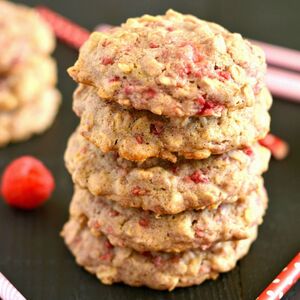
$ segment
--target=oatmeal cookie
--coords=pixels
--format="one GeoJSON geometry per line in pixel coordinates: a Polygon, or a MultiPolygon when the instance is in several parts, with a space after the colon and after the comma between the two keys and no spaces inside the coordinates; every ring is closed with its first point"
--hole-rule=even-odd
{"type": "Polygon", "coordinates": [[[0,112],[13,110],[28,102],[32,101],[37,98],[47,89],[55,85],[57,78],[56,71],[57,73],[55,61],[51,58],[47,56],[36,55],[21,63],[17,63],[12,67],[10,71],[0,76],[0,112]]]}
{"type": "Polygon", "coordinates": [[[204,160],[179,160],[176,164],[157,158],[148,159],[143,163],[136,163],[121,158],[115,153],[102,153],[101,150],[85,139],[76,131],[70,138],[65,155],[66,165],[75,183],[81,187],[88,189],[94,196],[103,196],[118,203],[122,206],[140,208],[153,211],[157,214],[175,214],[185,210],[194,209],[200,209],[210,206],[217,206],[221,203],[232,203],[241,197],[245,197],[248,193],[257,188],[257,177],[267,170],[271,152],[266,148],[256,144],[251,147],[240,150],[234,150],[220,155],[216,155],[204,160]]]}
{"type": "Polygon", "coordinates": [[[50,89],[46,91],[35,101],[26,104],[18,109],[8,112],[0,112],[0,147],[4,146],[10,142],[15,142],[27,139],[33,135],[41,133],[47,129],[52,123],[58,110],[60,102],[60,93],[54,89],[50,89]]]}
{"type": "Polygon", "coordinates": [[[154,213],[133,208],[124,208],[102,197],[96,197],[92,195],[86,190],[75,187],[75,192],[70,207],[70,213],[72,217],[87,219],[87,225],[94,235],[99,235],[103,234],[108,238],[112,245],[122,247],[129,247],[139,252],[152,251],[175,252],[181,252],[193,249],[198,249],[207,250],[220,241],[238,240],[248,238],[253,227],[261,223],[267,204],[267,196],[261,179],[258,190],[252,192],[243,199],[240,199],[232,204],[222,204],[216,209],[207,209],[196,211],[187,211],[174,215],[156,216],[154,213]]]}
{"type": "Polygon", "coordinates": [[[142,17],[129,19],[124,25],[106,31],[93,33],[81,49],[78,61],[69,69],[69,73],[75,81],[95,87],[100,97],[105,100],[117,102],[123,106],[138,109],[148,110],[155,114],[173,117],[204,116],[212,115],[220,116],[224,108],[238,109],[248,106],[253,106],[262,87],[266,68],[264,53],[261,49],[242,38],[240,34],[230,32],[217,24],[204,21],[190,15],[185,15],[169,10],[165,15],[156,17],[147,15],[142,17]]]}
{"type": "Polygon", "coordinates": [[[15,64],[26,60],[29,56],[39,54],[49,54],[54,50],[55,44],[55,38],[50,28],[34,9],[29,8],[23,5],[17,5],[7,1],[0,1],[0,21],[1,19],[0,28],[0,73],[9,71],[15,64]]]}
{"type": "Polygon", "coordinates": [[[72,218],[64,227],[62,234],[67,246],[76,258],[77,263],[82,266],[88,271],[94,274],[105,284],[110,284],[118,282],[123,282],[132,286],[147,286],[154,289],[163,290],[172,290],[177,287],[184,287],[199,284],[208,279],[216,279],[219,273],[229,271],[234,268],[238,260],[247,254],[252,243],[256,239],[257,230],[254,226],[250,239],[218,243],[212,248],[206,251],[200,250],[192,250],[177,254],[158,252],[153,252],[139,253],[129,248],[115,247],[111,245],[105,236],[95,237],[85,225],[80,223],[72,218]]]}
{"type": "Polygon", "coordinates": [[[203,159],[208,157],[212,154],[220,154],[231,150],[249,146],[265,136],[269,130],[270,122],[270,117],[267,111],[271,105],[272,99],[266,87],[260,92],[255,106],[232,111],[223,110],[221,117],[181,118],[169,118],[162,116],[158,116],[146,111],[127,110],[117,104],[101,101],[94,88],[80,85],[74,93],[74,110],[81,119],[80,133],[104,152],[115,151],[123,158],[134,161],[143,161],[152,157],[158,157],[175,162],[179,155],[189,159],[203,159]]]}

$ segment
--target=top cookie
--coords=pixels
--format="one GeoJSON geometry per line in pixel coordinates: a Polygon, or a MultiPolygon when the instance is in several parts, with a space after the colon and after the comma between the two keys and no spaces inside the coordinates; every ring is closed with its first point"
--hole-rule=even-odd
{"type": "Polygon", "coordinates": [[[26,7],[21,5],[17,5],[6,1],[0,1],[0,72],[6,72],[16,63],[27,59],[27,57],[33,54],[47,54],[53,51],[55,44],[55,40],[51,30],[38,14],[35,10],[26,7]]]}
{"type": "Polygon", "coordinates": [[[147,110],[159,115],[164,115],[173,117],[219,115],[223,108],[235,109],[253,105],[256,96],[261,89],[266,68],[264,53],[261,49],[251,44],[239,34],[229,32],[219,25],[201,20],[191,15],[185,15],[169,10],[165,15],[153,17],[148,15],[138,18],[132,18],[120,27],[116,27],[105,32],[94,32],[81,49],[78,61],[69,69],[69,73],[77,82],[93,86],[97,89],[100,97],[109,101],[114,101],[124,106],[147,110]]]}

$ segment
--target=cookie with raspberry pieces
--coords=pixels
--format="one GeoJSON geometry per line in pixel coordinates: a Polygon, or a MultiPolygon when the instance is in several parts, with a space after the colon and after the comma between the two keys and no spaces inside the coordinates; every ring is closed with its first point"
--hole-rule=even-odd
{"type": "Polygon", "coordinates": [[[25,140],[32,136],[32,135],[41,133],[47,129],[52,123],[57,113],[61,100],[60,93],[55,89],[51,88],[43,92],[36,100],[23,105],[14,110],[6,112],[0,112],[0,147],[5,145],[11,142],[15,142],[25,140]]]}
{"type": "Polygon", "coordinates": [[[113,28],[104,32],[94,32],[81,49],[79,57],[74,66],[69,69],[69,73],[75,81],[95,87],[99,96],[103,99],[116,102],[126,107],[130,107],[140,110],[148,110],[155,114],[172,117],[207,116],[219,116],[223,109],[238,109],[255,104],[256,96],[261,90],[266,69],[265,57],[263,51],[246,40],[239,34],[230,32],[215,23],[207,22],[190,15],[184,15],[169,9],[164,16],[152,16],[146,15],[139,18],[128,19],[122,26],[113,28]]]}
{"type": "Polygon", "coordinates": [[[174,215],[170,215],[158,216],[151,212],[133,208],[124,208],[117,204],[102,197],[96,197],[92,195],[86,190],[76,187],[74,195],[70,207],[70,215],[78,219],[87,218],[87,225],[95,235],[99,235],[104,234],[113,246],[128,247],[140,252],[151,251],[176,252],[181,252],[193,249],[200,249],[205,250],[210,248],[218,242],[222,241],[239,240],[248,238],[251,234],[252,227],[259,225],[265,212],[267,204],[267,197],[261,179],[258,179],[258,186],[257,190],[253,191],[243,198],[238,199],[235,203],[227,204],[222,204],[217,208],[208,208],[196,211],[187,211],[174,215]]]}
{"type": "Polygon", "coordinates": [[[54,50],[55,44],[55,38],[52,31],[43,19],[39,15],[37,11],[28,7],[21,5],[17,5],[9,1],[0,1],[0,21],[1,19],[0,28],[0,73],[4,73],[10,70],[16,63],[18,64],[27,60],[30,56],[39,54],[40,55],[45,55],[49,54],[54,50]]]}
{"type": "Polygon", "coordinates": [[[81,187],[89,190],[93,195],[106,197],[126,207],[134,207],[152,211],[158,214],[175,214],[188,209],[200,209],[210,206],[217,206],[221,203],[232,203],[257,188],[257,177],[267,170],[271,152],[266,148],[256,144],[251,147],[240,150],[233,150],[221,155],[216,155],[204,160],[190,160],[180,159],[176,164],[157,158],[148,159],[143,163],[137,163],[126,160],[120,157],[115,153],[104,153],[84,138],[76,131],[70,138],[65,155],[66,165],[75,183],[81,187]]]}
{"type": "Polygon", "coordinates": [[[106,102],[100,99],[94,88],[80,85],[74,95],[74,110],[81,119],[80,130],[81,134],[105,153],[115,150],[122,157],[129,160],[142,162],[151,157],[158,157],[175,162],[181,156],[190,159],[204,159],[213,154],[220,154],[234,149],[238,149],[250,146],[263,137],[269,132],[270,118],[268,110],[272,102],[271,94],[264,87],[258,95],[254,106],[232,111],[225,109],[218,118],[214,116],[197,118],[192,117],[186,118],[169,118],[156,115],[146,111],[139,111],[122,108],[119,104],[106,102]]]}
{"type": "Polygon", "coordinates": [[[111,244],[104,235],[97,237],[92,234],[84,222],[80,224],[79,220],[71,219],[64,227],[62,234],[66,244],[72,253],[76,258],[77,263],[91,273],[95,274],[104,284],[110,284],[118,282],[123,282],[132,286],[146,286],[154,289],[163,290],[172,290],[177,287],[185,287],[201,283],[208,279],[216,279],[221,272],[227,272],[234,268],[238,260],[247,254],[252,243],[256,238],[257,232],[257,227],[253,227],[250,238],[244,240],[223,242],[217,244],[209,250],[192,250],[180,253],[147,252],[141,253],[125,247],[116,247],[111,244]]]}
{"type": "Polygon", "coordinates": [[[27,59],[25,62],[15,63],[13,67],[0,78],[0,112],[9,111],[13,110],[38,98],[44,91],[50,87],[55,85],[57,80],[57,73],[55,61],[48,56],[36,55],[27,59]]]}

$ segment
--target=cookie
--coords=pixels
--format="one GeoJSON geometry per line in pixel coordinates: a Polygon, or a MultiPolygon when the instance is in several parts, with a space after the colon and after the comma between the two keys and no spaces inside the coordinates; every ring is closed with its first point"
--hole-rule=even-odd
{"type": "Polygon", "coordinates": [[[92,195],[86,190],[76,187],[74,195],[70,207],[70,213],[72,217],[88,219],[88,226],[95,235],[99,235],[103,234],[108,238],[112,245],[122,247],[129,247],[140,252],[150,251],[179,252],[195,249],[207,250],[219,241],[238,240],[248,238],[252,227],[261,223],[267,204],[267,196],[263,186],[262,180],[259,180],[259,186],[258,190],[252,192],[246,197],[232,204],[222,204],[216,209],[207,209],[196,211],[187,211],[174,215],[157,216],[153,213],[133,208],[124,208],[102,197],[96,197],[92,195]]]}
{"type": "Polygon", "coordinates": [[[272,99],[267,89],[263,89],[258,96],[257,103],[254,107],[249,107],[233,111],[223,110],[221,117],[183,118],[169,118],[155,115],[146,111],[127,110],[122,108],[117,104],[101,101],[93,87],[79,86],[74,95],[74,112],[81,117],[80,130],[81,134],[105,153],[115,150],[123,158],[133,161],[143,161],[152,157],[158,157],[175,162],[179,155],[189,159],[204,159],[213,154],[220,154],[231,150],[249,146],[265,136],[269,130],[270,122],[270,117],[267,111],[271,105],[272,99]]]}
{"type": "Polygon", "coordinates": [[[94,32],[81,49],[79,57],[74,66],[69,69],[69,73],[75,81],[95,87],[100,97],[105,100],[117,102],[123,106],[138,109],[148,110],[155,114],[173,117],[204,116],[211,115],[220,116],[224,108],[236,109],[254,105],[257,93],[261,90],[266,69],[265,59],[263,51],[246,40],[240,34],[231,33],[219,25],[201,20],[191,15],[185,15],[169,10],[165,15],[156,17],[147,15],[140,18],[132,18],[120,27],[115,27],[104,32],[94,32]]]}
{"type": "Polygon", "coordinates": [[[142,163],[135,163],[121,158],[114,153],[103,154],[99,149],[85,139],[76,131],[70,138],[65,155],[66,165],[75,183],[81,187],[88,189],[94,196],[104,196],[126,207],[135,207],[153,211],[157,214],[175,214],[188,209],[200,209],[210,206],[217,206],[221,203],[230,203],[235,201],[240,197],[245,197],[248,193],[257,188],[257,177],[267,170],[270,157],[270,151],[256,143],[253,147],[240,150],[235,150],[219,155],[213,156],[205,160],[180,160],[175,164],[156,158],[149,159],[142,163]]]}
{"type": "Polygon", "coordinates": [[[4,146],[10,142],[15,142],[27,139],[33,135],[41,133],[47,129],[52,123],[55,117],[59,107],[60,101],[60,95],[58,91],[54,89],[49,89],[42,94],[36,101],[27,104],[15,110],[8,112],[0,112],[0,146],[4,146]]]}
{"type": "Polygon", "coordinates": [[[238,260],[247,254],[252,243],[256,237],[257,230],[255,226],[250,238],[244,240],[218,243],[212,248],[206,251],[198,250],[192,250],[177,254],[169,254],[161,252],[153,252],[139,253],[129,248],[116,247],[112,246],[104,236],[96,237],[92,234],[85,224],[81,224],[72,218],[64,227],[62,234],[66,244],[76,258],[77,263],[85,268],[89,272],[94,274],[105,284],[110,284],[118,282],[123,282],[132,286],[146,286],[160,290],[172,290],[177,287],[184,287],[199,284],[208,279],[216,279],[221,272],[227,272],[234,268],[238,260]]]}
{"type": "Polygon", "coordinates": [[[46,89],[56,84],[57,77],[56,73],[57,71],[55,61],[51,58],[47,56],[35,55],[37,56],[32,56],[24,62],[15,64],[11,69],[11,70],[1,77],[0,82],[0,112],[13,110],[24,104],[34,100],[46,89]]]}
{"type": "Polygon", "coordinates": [[[22,5],[17,5],[7,1],[0,1],[0,18],[1,22],[0,31],[0,73],[7,72],[17,63],[26,60],[29,56],[39,54],[49,54],[54,50],[55,40],[53,33],[46,23],[35,10],[22,5]]]}

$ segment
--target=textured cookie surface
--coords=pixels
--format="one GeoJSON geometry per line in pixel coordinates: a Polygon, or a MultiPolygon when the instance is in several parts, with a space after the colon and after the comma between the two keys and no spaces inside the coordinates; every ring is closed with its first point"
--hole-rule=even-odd
{"type": "Polygon", "coordinates": [[[22,61],[26,60],[29,56],[39,54],[48,54],[54,50],[55,40],[51,30],[34,9],[28,8],[22,5],[17,5],[7,1],[0,1],[0,18],[1,22],[0,27],[0,73],[10,70],[13,65],[22,61]]]}
{"type": "Polygon", "coordinates": [[[250,193],[247,197],[232,204],[222,204],[216,209],[207,209],[196,211],[187,211],[176,215],[156,216],[152,213],[133,208],[123,208],[113,202],[109,201],[104,198],[92,196],[88,191],[76,187],[72,202],[70,208],[70,213],[72,217],[87,219],[88,226],[95,235],[99,235],[104,234],[113,246],[128,247],[140,252],[152,251],[175,252],[180,252],[193,249],[199,249],[206,250],[210,248],[218,242],[245,239],[250,237],[253,227],[261,223],[267,204],[267,197],[263,187],[262,181],[260,181],[259,189],[250,193]]]}
{"type": "Polygon", "coordinates": [[[243,150],[233,150],[222,155],[213,156],[205,160],[179,160],[176,164],[160,159],[151,158],[142,163],[135,163],[121,158],[114,153],[103,154],[99,149],[85,139],[76,131],[70,139],[65,155],[66,166],[71,174],[74,182],[81,187],[89,190],[93,195],[106,197],[117,202],[121,205],[127,207],[135,207],[153,211],[158,214],[175,214],[188,209],[199,209],[209,206],[217,206],[221,203],[228,203],[236,201],[240,197],[245,197],[248,193],[257,188],[257,177],[267,170],[271,152],[258,144],[243,150]]]}
{"type": "Polygon", "coordinates": [[[93,33],[81,50],[79,58],[74,67],[69,69],[69,73],[77,82],[94,86],[97,90],[100,97],[109,101],[115,101],[124,106],[148,110],[158,115],[177,116],[189,116],[220,115],[224,107],[234,109],[253,105],[255,101],[255,95],[261,90],[266,67],[263,51],[242,38],[240,34],[232,34],[219,25],[200,20],[190,15],[185,15],[169,10],[165,15],[155,17],[147,15],[140,18],[130,19],[123,25],[101,33],[93,33]]]}
{"type": "Polygon", "coordinates": [[[246,147],[253,144],[259,139],[263,138],[269,130],[270,117],[267,111],[271,104],[272,99],[267,89],[263,89],[257,97],[257,102],[255,106],[232,111],[223,110],[221,117],[181,118],[168,118],[155,115],[146,111],[127,110],[121,108],[118,104],[108,103],[100,100],[93,87],[80,86],[76,91],[74,97],[74,110],[81,119],[81,133],[104,152],[117,151],[121,157],[134,161],[143,161],[151,157],[158,157],[175,162],[178,155],[191,159],[203,159],[208,157],[212,154],[219,154],[234,149],[246,147]]]}
{"type": "Polygon", "coordinates": [[[34,101],[26,104],[13,111],[0,113],[0,147],[5,145],[10,142],[14,142],[28,139],[30,137],[35,134],[41,133],[51,125],[55,117],[59,107],[60,101],[60,95],[58,91],[54,89],[48,89],[43,94],[34,101]]]}
{"type": "Polygon", "coordinates": [[[0,112],[13,110],[20,106],[36,99],[47,89],[55,85],[57,77],[56,72],[56,66],[54,60],[47,56],[35,55],[22,62],[15,63],[12,67],[9,72],[5,73],[0,79],[0,112]]]}
{"type": "Polygon", "coordinates": [[[149,252],[142,254],[131,249],[112,246],[104,236],[95,237],[84,224],[81,224],[74,220],[70,220],[64,227],[62,234],[68,247],[75,257],[78,264],[82,266],[88,271],[95,274],[104,284],[111,284],[117,282],[123,282],[132,286],[147,286],[155,289],[164,290],[166,289],[171,290],[177,287],[182,287],[189,286],[201,283],[207,279],[216,279],[219,273],[228,271],[234,268],[238,260],[246,255],[252,242],[256,237],[256,228],[253,228],[253,232],[251,238],[240,241],[219,243],[208,251],[197,250],[184,252],[179,254],[170,254],[159,252],[149,252]]]}

